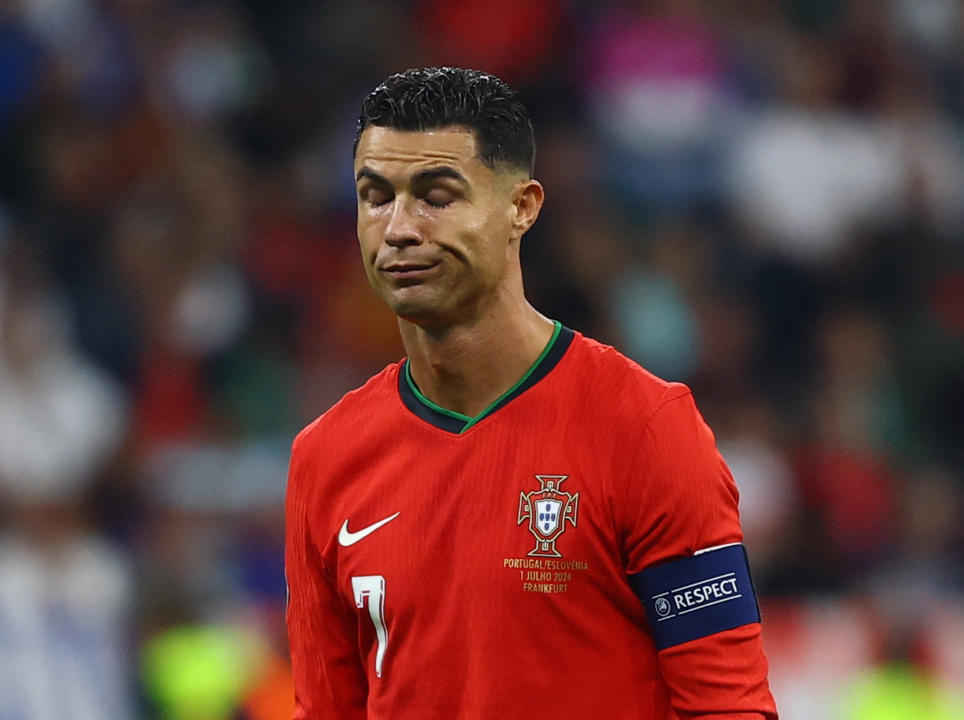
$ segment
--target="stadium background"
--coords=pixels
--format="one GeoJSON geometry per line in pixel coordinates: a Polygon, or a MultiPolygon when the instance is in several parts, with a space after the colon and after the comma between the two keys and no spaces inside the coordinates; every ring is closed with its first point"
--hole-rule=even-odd
{"type": "Polygon", "coordinates": [[[520,89],[534,116],[539,150],[536,173],[548,190],[544,214],[523,245],[528,293],[541,311],[620,348],[660,375],[690,383],[742,490],[742,515],[762,605],[774,693],[785,720],[964,719],[964,502],[964,10],[957,0],[664,0],[600,3],[576,0],[371,0],[360,2],[109,0],[13,0],[0,13],[0,720],[90,719],[273,720],[291,712],[283,625],[282,506],[288,447],[295,432],[347,390],[401,355],[394,322],[367,288],[355,247],[350,151],[359,100],[388,73],[428,63],[472,66],[495,72],[520,89]]]}

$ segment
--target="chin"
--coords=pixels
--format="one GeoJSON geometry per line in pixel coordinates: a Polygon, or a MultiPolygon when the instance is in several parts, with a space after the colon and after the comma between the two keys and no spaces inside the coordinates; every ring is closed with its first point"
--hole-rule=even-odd
{"type": "Polygon", "coordinates": [[[423,297],[400,297],[396,295],[386,298],[389,306],[397,316],[412,323],[421,324],[425,322],[429,322],[440,314],[441,310],[440,304],[432,299],[423,297]]]}
{"type": "Polygon", "coordinates": [[[419,326],[432,326],[438,324],[442,315],[436,308],[414,303],[405,303],[396,305],[392,308],[396,315],[403,320],[419,326]]]}
{"type": "Polygon", "coordinates": [[[431,331],[442,329],[451,325],[453,320],[452,313],[438,303],[422,302],[396,302],[390,304],[394,312],[398,318],[426,330],[431,331]]]}
{"type": "Polygon", "coordinates": [[[435,329],[449,326],[455,322],[464,314],[465,304],[450,292],[436,292],[426,287],[410,287],[387,293],[384,298],[397,317],[425,329],[435,329]]]}

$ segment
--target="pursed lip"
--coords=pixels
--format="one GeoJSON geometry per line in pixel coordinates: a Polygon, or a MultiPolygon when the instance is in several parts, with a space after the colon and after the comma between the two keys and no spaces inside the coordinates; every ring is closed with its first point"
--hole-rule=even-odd
{"type": "Polygon", "coordinates": [[[381,268],[382,272],[401,277],[406,276],[412,276],[429,271],[438,265],[438,260],[434,262],[396,262],[386,265],[381,268]]]}

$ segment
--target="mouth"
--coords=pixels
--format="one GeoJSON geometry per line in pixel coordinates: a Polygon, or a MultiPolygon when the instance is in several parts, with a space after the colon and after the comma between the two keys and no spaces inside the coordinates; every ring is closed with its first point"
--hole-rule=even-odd
{"type": "Polygon", "coordinates": [[[418,280],[423,278],[430,274],[433,269],[438,266],[439,262],[423,263],[407,263],[393,263],[382,268],[382,272],[397,280],[418,280]]]}

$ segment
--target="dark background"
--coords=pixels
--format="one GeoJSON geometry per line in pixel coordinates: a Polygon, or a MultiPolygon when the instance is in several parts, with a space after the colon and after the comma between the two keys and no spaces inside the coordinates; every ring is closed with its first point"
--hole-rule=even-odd
{"type": "Polygon", "coordinates": [[[174,2],[170,0],[19,0],[0,8],[0,720],[163,718],[193,720],[287,718],[291,704],[284,634],[283,499],[288,449],[297,430],[402,352],[393,318],[367,287],[355,246],[351,146],[360,99],[389,73],[424,64],[463,65],[495,72],[520,90],[534,117],[547,206],[522,246],[528,295],[540,311],[624,351],[658,375],[690,384],[741,489],[743,523],[763,611],[773,690],[785,720],[964,718],[964,604],[962,600],[964,429],[964,10],[957,0],[664,0],[600,3],[576,0],[415,0],[411,2],[174,2]]]}

